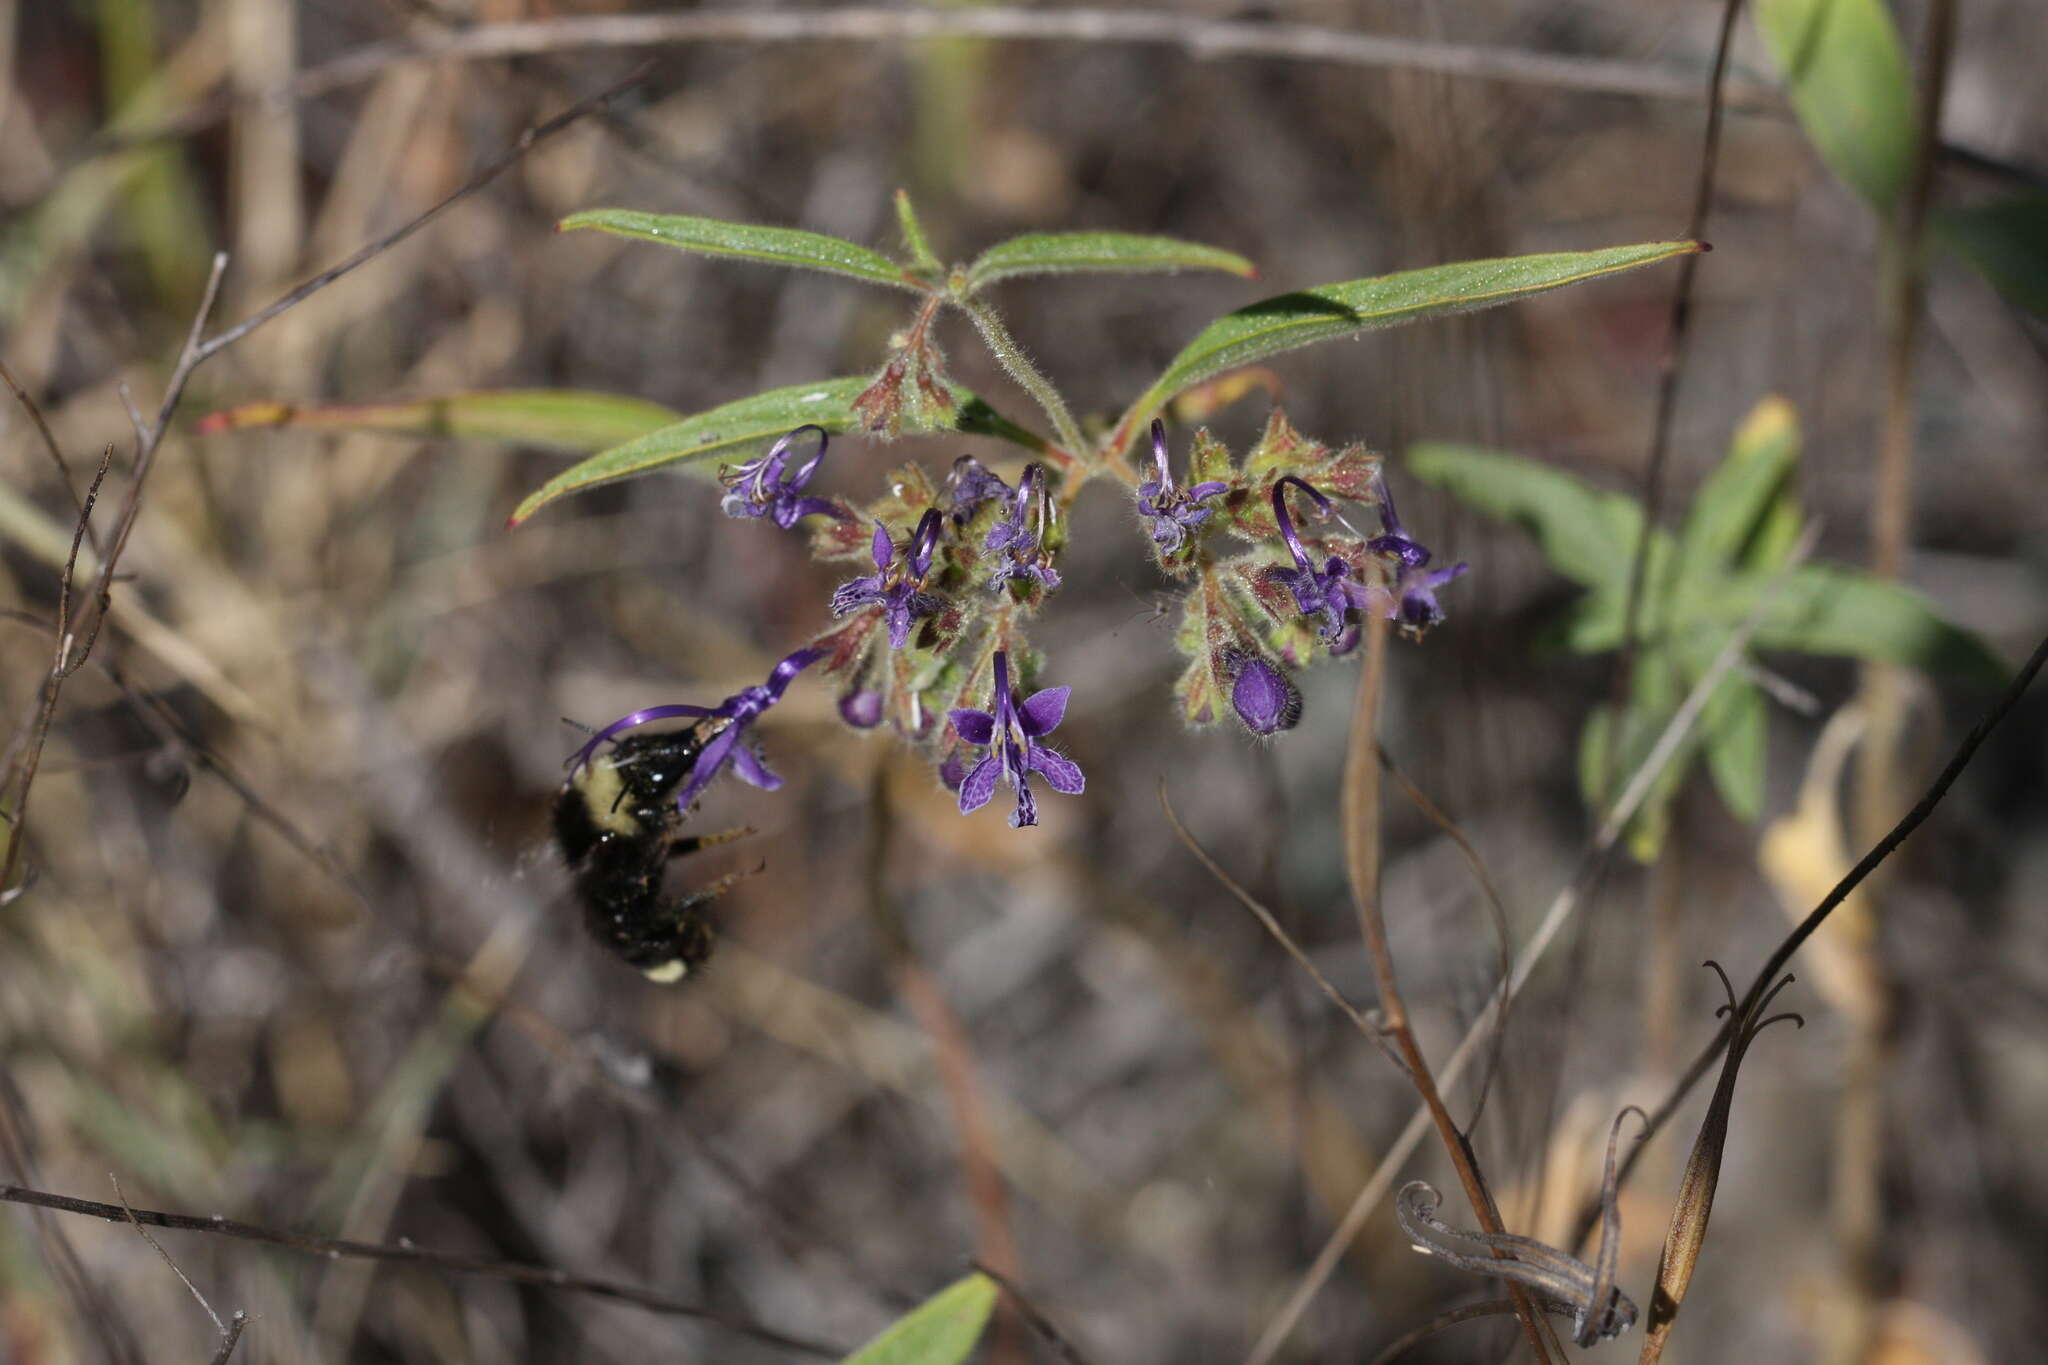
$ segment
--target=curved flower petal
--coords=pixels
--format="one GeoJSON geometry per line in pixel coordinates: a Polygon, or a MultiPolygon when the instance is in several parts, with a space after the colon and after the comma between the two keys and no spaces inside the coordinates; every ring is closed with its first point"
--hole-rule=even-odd
{"type": "Polygon", "coordinates": [[[974,709],[963,708],[950,710],[949,715],[954,727],[964,741],[973,746],[982,747],[990,745],[994,738],[996,722],[994,716],[989,713],[974,709]]]}
{"type": "Polygon", "coordinates": [[[1030,748],[1029,769],[1043,774],[1051,787],[1062,794],[1077,795],[1085,789],[1085,777],[1079,766],[1066,757],[1047,747],[1034,745],[1030,748]]]}
{"type": "Polygon", "coordinates": [[[959,809],[962,814],[970,813],[987,804],[993,797],[1000,772],[1000,759],[992,753],[980,762],[960,784],[959,809]]]}
{"type": "Polygon", "coordinates": [[[771,791],[779,789],[783,784],[783,779],[768,769],[758,756],[745,744],[736,742],[731,751],[731,766],[736,776],[759,789],[771,791]]]}
{"type": "Polygon", "coordinates": [[[1023,702],[1019,709],[1022,729],[1025,735],[1035,737],[1049,733],[1061,723],[1072,688],[1064,685],[1039,691],[1023,702]]]}
{"type": "Polygon", "coordinates": [[[636,711],[615,721],[599,730],[571,756],[567,765],[574,771],[589,762],[598,747],[622,731],[657,720],[675,718],[703,718],[717,715],[716,709],[686,704],[668,704],[636,711]]]}
{"type": "Polygon", "coordinates": [[[678,793],[676,800],[678,810],[686,814],[695,800],[723,768],[732,754],[742,727],[737,723],[729,725],[705,747],[699,756],[689,780],[678,793]]]}

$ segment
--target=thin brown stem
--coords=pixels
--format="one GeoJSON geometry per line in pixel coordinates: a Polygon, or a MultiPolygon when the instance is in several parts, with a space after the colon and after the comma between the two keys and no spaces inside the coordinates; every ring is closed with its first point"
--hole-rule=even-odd
{"type": "Polygon", "coordinates": [[[84,508],[73,481],[68,463],[39,407],[4,364],[0,362],[0,381],[4,381],[37,430],[44,448],[56,469],[61,484],[76,513],[82,517],[84,508]]]}
{"type": "Polygon", "coordinates": [[[309,1236],[218,1217],[206,1218],[102,1203],[0,1183],[0,1201],[122,1222],[243,1239],[307,1254],[409,1264],[448,1273],[466,1275],[603,1298],[712,1324],[759,1341],[816,1356],[837,1358],[844,1354],[843,1348],[799,1337],[631,1284],[575,1275],[560,1269],[484,1259],[402,1243],[394,1245],[309,1236]]]}
{"type": "MultiPolygon", "coordinates": [[[[1381,611],[1365,612],[1365,654],[1351,722],[1342,799],[1346,862],[1352,897],[1378,990],[1381,1024],[1392,1040],[1455,1168],[1476,1220],[1486,1233],[1505,1232],[1469,1144],[1446,1108],[1427,1061],[1410,1026],[1393,961],[1379,898],[1381,862],[1378,715],[1383,686],[1389,625],[1381,611]]],[[[1509,1286],[1524,1333],[1539,1362],[1551,1361],[1548,1324],[1520,1284],[1509,1286]]]]}
{"type": "MultiPolygon", "coordinates": [[[[1649,553],[1662,514],[1671,430],[1690,331],[1691,303],[1700,253],[1687,253],[1680,262],[1669,311],[1668,345],[1660,378],[1642,489],[1642,521],[1632,558],[1625,600],[1622,638],[1612,679],[1616,717],[1626,711],[1633,686],[1633,669],[1638,646],[1649,553]]],[[[1725,0],[1713,64],[1707,86],[1707,110],[1694,198],[1684,237],[1701,242],[1712,201],[1725,103],[1724,79],[1741,0],[1725,0]]],[[[1621,745],[1610,745],[1609,770],[1602,778],[1611,785],[1615,774],[1610,768],[1620,760],[1621,745]]]]}

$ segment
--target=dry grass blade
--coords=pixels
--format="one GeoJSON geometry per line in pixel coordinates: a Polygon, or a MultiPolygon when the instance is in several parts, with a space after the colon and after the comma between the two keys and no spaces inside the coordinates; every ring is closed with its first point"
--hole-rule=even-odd
{"type": "Polygon", "coordinates": [[[1383,1030],[1365,1013],[1358,1010],[1325,976],[1266,906],[1231,876],[1193,836],[1173,809],[1163,778],[1158,787],[1159,800],[1173,833],[1214,878],[1250,911],[1327,998],[1364,1034],[1405,1070],[1405,1064],[1388,1043],[1383,1030]]]}

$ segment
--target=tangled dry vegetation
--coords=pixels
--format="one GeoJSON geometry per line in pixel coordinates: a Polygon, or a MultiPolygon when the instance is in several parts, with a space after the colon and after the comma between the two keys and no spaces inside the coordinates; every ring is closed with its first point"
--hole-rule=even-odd
{"type": "MultiPolygon", "coordinates": [[[[946,255],[1047,227],[1171,233],[1250,256],[1264,278],[1055,282],[1002,299],[1013,329],[1087,415],[1112,412],[1201,324],[1266,292],[1439,261],[1681,236],[1693,194],[1719,5],[1277,3],[1274,20],[1428,42],[1317,61],[1229,43],[863,35],[849,30],[646,46],[551,44],[547,29],[618,5],[0,0],[0,359],[20,393],[0,396],[0,705],[20,851],[0,914],[0,1182],[104,1202],[545,1269],[534,1284],[166,1229],[153,1234],[258,1361],[775,1360],[848,1350],[979,1260],[1002,1269],[1091,1361],[1238,1360],[1277,1315],[1414,1112],[1413,1089],[1175,835],[1157,794],[1350,1001],[1376,998],[1348,895],[1338,793],[1354,669],[1309,673],[1303,726],[1273,743],[1184,729],[1164,700],[1175,666],[1155,580],[1108,547],[1132,516],[1111,498],[1077,508],[1065,592],[1040,632],[1076,691],[1060,736],[1090,779],[1031,832],[961,815],[917,756],[838,726],[828,689],[798,687],[764,727],[788,787],[774,796],[724,783],[699,819],[759,832],[706,855],[705,877],[742,869],[714,964],[680,989],[649,984],[584,938],[547,820],[576,732],[657,699],[725,697],[801,641],[837,580],[793,544],[724,518],[703,480],[648,478],[571,500],[509,534],[507,512],[566,459],[527,445],[308,427],[194,434],[202,414],[255,401],[362,404],[481,388],[590,388],[695,411],[762,388],[871,370],[901,309],[841,283],[550,230],[566,212],[610,202],[890,241],[892,190],[910,186],[946,255]],[[431,221],[192,369],[174,411],[156,415],[219,251],[230,253],[205,337],[425,213],[545,122],[653,56],[652,70],[431,221]],[[59,615],[99,611],[89,585],[133,514],[101,632],[40,725],[59,615]],[[549,1273],[649,1290],[654,1305],[547,1283],[549,1273]],[[72,533],[102,452],[111,461],[83,544],[72,533]],[[518,20],[541,26],[513,52],[472,39],[518,20]]],[[[1850,663],[1779,659],[1763,826],[1738,825],[1698,781],[1680,796],[1663,860],[1574,881],[1593,829],[1573,776],[1578,732],[1612,665],[1540,647],[1570,589],[1519,535],[1417,487],[1402,507],[1472,569],[1443,628],[1389,651],[1382,742],[1448,823],[1386,784],[1382,899],[1413,1027],[1439,1067],[1493,991],[1500,954],[1467,840],[1522,946],[1563,887],[1579,910],[1514,1008],[1497,1057],[1448,1092],[1461,1120],[1494,1077],[1473,1141],[1510,1229],[1568,1244],[1620,1107],[1657,1104],[1715,1028],[1711,956],[1744,978],[1844,869],[1838,714],[1859,688],[1850,663]]],[[[1846,926],[1796,965],[1805,1031],[1767,1034],[1743,1071],[1714,1227],[1673,1353],[1685,1360],[2022,1360],[2043,1340],[2048,943],[2033,904],[2044,857],[2043,706],[2023,705],[1846,926]]],[[[1829,560],[1862,563],[1885,378],[1874,227],[1783,110],[1768,61],[1744,27],[1670,439],[1669,506],[1681,507],[1760,398],[1788,396],[1806,431],[1800,486],[1829,560]]],[[[1303,430],[1400,454],[1422,437],[1510,448],[1630,493],[1641,483],[1669,341],[1670,275],[1651,272],[1289,357],[1268,377],[1303,430]]],[[[1946,262],[1928,278],[1907,578],[2016,662],[2046,617],[2040,486],[2048,416],[2040,326],[1946,262]]],[[[59,1362],[204,1359],[216,1329],[136,1228],[17,1208],[0,1215],[0,1359],[59,1362]]],[[[1962,6],[1938,185],[1961,196],[2047,173],[2036,0],[1962,6]]],[[[1411,1254],[1388,1192],[1293,1332],[1286,1359],[1356,1359],[1493,1288],[1411,1254]]],[[[1644,1303],[1702,1092],[1644,1155],[1622,1198],[1621,1282],[1644,1303]]],[[[1899,761],[1910,800],[1990,694],[1911,683],[1899,761]]],[[[972,439],[847,440],[823,481],[840,492],[911,456],[941,471],[972,439]]],[[[1520,1340],[1500,1323],[1458,1326],[1412,1358],[1483,1359],[1520,1340]]],[[[956,379],[1028,408],[965,330],[945,337],[956,379]]],[[[1001,1315],[987,1359],[1055,1359],[1060,1348],[1001,1315]]],[[[1234,447],[1257,433],[1270,387],[1207,418],[1234,447]]],[[[1453,1186],[1440,1150],[1393,1170],[1453,1186]]]]}

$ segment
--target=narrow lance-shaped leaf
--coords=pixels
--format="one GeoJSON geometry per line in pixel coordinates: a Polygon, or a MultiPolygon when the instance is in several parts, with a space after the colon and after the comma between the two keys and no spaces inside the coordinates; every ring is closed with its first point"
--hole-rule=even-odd
{"type": "Polygon", "coordinates": [[[574,213],[558,222],[558,232],[589,228],[675,247],[680,250],[735,257],[838,274],[870,282],[922,292],[924,287],[906,274],[901,266],[878,252],[843,239],[804,230],[734,223],[714,219],[607,208],[574,213]]]}
{"type": "Polygon", "coordinates": [[[1881,212],[1888,211],[1905,184],[1914,156],[1914,99],[1902,46],[1884,0],[1755,0],[1756,22],[1772,57],[1785,76],[1793,105],[1804,129],[1829,168],[1881,212]]]}
{"type": "Polygon", "coordinates": [[[1217,270],[1249,278],[1258,274],[1252,261],[1228,250],[1166,237],[1105,232],[1026,234],[997,244],[984,251],[968,269],[968,287],[971,292],[999,280],[1021,276],[1079,272],[1142,272],[1190,269],[1217,270]]]}
{"type": "Polygon", "coordinates": [[[910,1311],[845,1360],[842,1365],[958,1365],[967,1358],[981,1336],[998,1295],[995,1283],[985,1275],[975,1274],[958,1281],[910,1311]]]}
{"type": "Polygon", "coordinates": [[[1674,240],[1580,252],[1561,252],[1457,263],[1321,286],[1264,300],[1217,319],[1192,340],[1124,416],[1117,430],[1126,441],[1175,394],[1225,371],[1316,342],[1449,314],[1496,306],[1575,283],[1700,251],[1699,243],[1674,240]]]}
{"type": "Polygon", "coordinates": [[[372,431],[404,435],[487,439],[593,452],[630,440],[679,420],[680,414],[657,403],[629,397],[586,391],[541,389],[466,392],[390,403],[297,406],[273,401],[247,403],[206,415],[194,425],[199,435],[249,428],[285,428],[314,431],[372,431]]]}
{"type": "MultiPolygon", "coordinates": [[[[599,453],[563,471],[522,501],[509,520],[516,526],[544,506],[566,495],[673,466],[698,472],[740,450],[751,450],[808,423],[838,434],[859,425],[852,402],[873,380],[860,376],[790,386],[757,394],[686,418],[599,453]]],[[[1036,450],[1044,450],[1044,440],[1006,420],[973,393],[954,385],[955,429],[967,434],[988,435],[1036,450]]]]}

